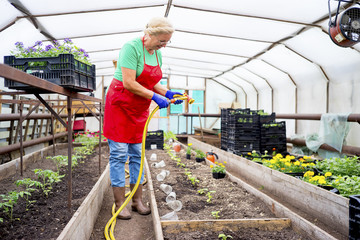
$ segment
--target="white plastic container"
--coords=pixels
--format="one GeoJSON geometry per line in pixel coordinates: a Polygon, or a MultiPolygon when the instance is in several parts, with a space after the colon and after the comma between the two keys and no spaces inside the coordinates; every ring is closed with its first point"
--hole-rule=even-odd
{"type": "Polygon", "coordinates": [[[175,201],[176,199],[176,193],[174,192],[170,192],[166,198],[166,202],[168,203],[172,201],[175,201]]]}
{"type": "Polygon", "coordinates": [[[174,200],[176,201],[171,201],[166,204],[174,211],[180,211],[182,207],[182,202],[178,200],[174,200]]]}
{"type": "Polygon", "coordinates": [[[171,211],[173,212],[170,212],[160,217],[161,220],[178,220],[178,217],[176,212],[175,211],[171,211]]]}
{"type": "Polygon", "coordinates": [[[150,159],[150,161],[156,161],[157,159],[157,157],[156,153],[152,153],[150,159]]]}
{"type": "Polygon", "coordinates": [[[168,194],[172,192],[172,187],[170,185],[164,184],[162,184],[161,183],[160,188],[164,193],[168,195],[168,194]]]}

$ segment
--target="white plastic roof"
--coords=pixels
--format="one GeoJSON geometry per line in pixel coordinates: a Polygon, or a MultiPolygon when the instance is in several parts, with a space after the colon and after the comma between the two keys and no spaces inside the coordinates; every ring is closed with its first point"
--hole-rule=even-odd
{"type": "MultiPolygon", "coordinates": [[[[107,86],[111,80],[114,72],[113,60],[117,60],[119,51],[124,43],[133,38],[141,35],[148,20],[155,16],[165,16],[170,19],[176,30],[169,45],[163,49],[163,72],[170,77],[171,88],[194,89],[206,89],[207,112],[218,112],[217,106],[220,102],[237,101],[244,107],[263,109],[269,112],[286,113],[319,113],[332,112],[336,113],[349,112],[358,113],[360,109],[360,44],[345,49],[334,44],[328,34],[328,0],[303,0],[299,1],[279,0],[259,0],[255,1],[243,0],[134,0],[130,1],[118,0],[64,0],[60,1],[40,0],[0,0],[0,61],[14,49],[15,42],[23,42],[27,47],[37,41],[62,40],[69,37],[78,46],[89,52],[91,60],[96,66],[98,85],[103,77],[107,86]],[[224,96],[218,95],[221,91],[226,92],[224,96]]],[[[296,131],[305,133],[314,131],[318,126],[302,121],[296,131]]],[[[359,136],[360,130],[356,124],[354,134],[349,138],[360,144],[359,136]]],[[[330,0],[330,7],[333,17],[336,12],[338,1],[330,0]]],[[[355,5],[343,1],[341,11],[355,5]]]]}

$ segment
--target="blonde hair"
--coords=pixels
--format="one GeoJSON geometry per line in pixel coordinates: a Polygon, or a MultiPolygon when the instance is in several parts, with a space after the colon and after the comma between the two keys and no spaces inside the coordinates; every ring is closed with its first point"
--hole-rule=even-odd
{"type": "Polygon", "coordinates": [[[164,34],[172,34],[174,31],[175,30],[172,25],[167,18],[163,17],[155,17],[151,19],[146,26],[146,28],[144,31],[145,34],[153,35],[164,34]]]}

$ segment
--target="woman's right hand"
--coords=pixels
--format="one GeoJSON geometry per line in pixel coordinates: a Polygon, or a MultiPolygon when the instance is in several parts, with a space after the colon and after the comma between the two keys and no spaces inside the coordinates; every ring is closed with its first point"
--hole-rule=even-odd
{"type": "Polygon", "coordinates": [[[152,98],[152,100],[154,100],[158,105],[160,109],[163,108],[164,108],[168,107],[169,103],[169,101],[164,97],[156,93],[155,92],[152,98]]]}

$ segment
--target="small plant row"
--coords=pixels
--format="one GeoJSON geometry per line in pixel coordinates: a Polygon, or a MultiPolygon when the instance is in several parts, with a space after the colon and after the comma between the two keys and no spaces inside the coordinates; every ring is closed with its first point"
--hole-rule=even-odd
{"type": "MultiPolygon", "coordinates": [[[[167,152],[171,159],[177,162],[176,165],[180,168],[184,168],[184,173],[187,177],[187,178],[191,183],[194,187],[198,187],[200,184],[200,180],[195,176],[192,173],[187,167],[186,169],[186,164],[181,161],[183,160],[171,151],[171,145],[164,143],[164,148],[167,152]]],[[[202,188],[197,191],[199,195],[205,195],[207,198],[206,202],[210,204],[213,197],[213,194],[217,192],[216,191],[210,190],[207,188],[202,188]]],[[[198,157],[205,157],[205,155],[201,150],[193,149],[191,148],[191,144],[189,144],[187,149],[187,153],[189,148],[192,152],[194,150],[197,154],[198,157]]],[[[211,216],[217,219],[220,218],[220,211],[211,211],[211,216]]],[[[220,167],[224,169],[225,169],[225,166],[221,164],[222,165],[217,165],[220,167]]]]}
{"type": "Polygon", "coordinates": [[[342,196],[347,197],[360,194],[360,164],[359,157],[355,156],[336,157],[320,160],[314,159],[309,156],[305,156],[297,157],[290,155],[283,156],[282,154],[276,153],[270,156],[265,151],[265,154],[261,154],[255,151],[253,151],[244,156],[250,160],[257,162],[272,169],[289,174],[298,174],[300,179],[304,181],[315,185],[336,188],[342,196]]]}
{"type": "MultiPolygon", "coordinates": [[[[25,206],[25,210],[29,211],[31,205],[37,201],[31,199],[32,193],[36,192],[41,191],[44,197],[47,199],[53,188],[53,184],[61,181],[61,179],[66,175],[60,175],[61,168],[68,165],[68,156],[59,155],[55,156],[50,156],[46,158],[51,159],[56,165],[57,171],[38,169],[34,169],[34,172],[37,177],[37,180],[33,180],[30,178],[25,178],[21,180],[17,180],[15,183],[17,187],[21,187],[25,190],[11,191],[6,194],[0,194],[1,199],[0,204],[0,210],[7,216],[9,221],[20,220],[19,218],[14,218],[13,212],[15,207],[20,199],[23,198],[26,202],[25,206]]],[[[79,161],[83,163],[86,156],[92,154],[94,151],[95,146],[98,142],[98,138],[94,137],[85,136],[80,134],[76,136],[74,142],[81,142],[84,146],[74,148],[75,153],[72,157],[72,170],[78,165],[79,161]]],[[[0,223],[7,219],[0,218],[0,223]]]]}

